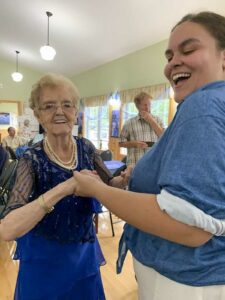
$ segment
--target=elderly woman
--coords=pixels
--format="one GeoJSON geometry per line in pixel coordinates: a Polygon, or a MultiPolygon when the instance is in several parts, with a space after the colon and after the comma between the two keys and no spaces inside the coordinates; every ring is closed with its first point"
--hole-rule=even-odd
{"type": "Polygon", "coordinates": [[[44,140],[36,144],[25,152],[18,165],[16,182],[3,220],[0,225],[0,235],[5,240],[17,240],[17,247],[14,259],[20,259],[20,265],[15,294],[15,299],[32,300],[80,299],[101,300],[105,299],[99,268],[105,263],[93,226],[93,214],[100,210],[100,204],[93,198],[89,198],[85,201],[74,195],[74,186],[73,171],[82,169],[95,170],[104,182],[111,185],[122,187],[126,185],[126,178],[121,176],[113,178],[102,162],[91,142],[83,138],[72,137],[72,129],[75,122],[78,106],[78,93],[72,82],[62,76],[54,74],[49,74],[42,77],[33,87],[30,99],[30,106],[33,110],[36,117],[45,130],[46,134],[44,140]]]}
{"type": "Polygon", "coordinates": [[[93,196],[100,200],[106,207],[128,222],[125,227],[123,236],[120,242],[120,253],[118,263],[118,269],[120,270],[127,250],[130,250],[133,256],[135,271],[139,288],[139,300],[146,300],[181,300],[220,300],[225,299],[225,184],[225,161],[224,157],[225,141],[225,17],[211,12],[200,12],[202,13],[187,15],[181,19],[171,32],[167,49],[165,53],[167,61],[165,68],[165,74],[174,90],[175,101],[179,104],[175,118],[156,145],[140,159],[134,169],[129,186],[131,191],[124,191],[109,187],[88,174],[76,172],[75,177],[77,181],[76,193],[83,196],[93,196]]]}

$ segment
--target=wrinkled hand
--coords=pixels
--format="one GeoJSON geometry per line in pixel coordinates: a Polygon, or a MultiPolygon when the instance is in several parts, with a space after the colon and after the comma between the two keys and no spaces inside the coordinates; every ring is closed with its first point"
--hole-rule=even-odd
{"type": "Polygon", "coordinates": [[[113,178],[110,183],[113,187],[115,187],[123,189],[127,187],[129,181],[133,168],[129,166],[128,166],[126,170],[121,172],[122,173],[118,176],[113,178]]]}
{"type": "Polygon", "coordinates": [[[96,178],[95,179],[100,181],[101,183],[102,181],[96,170],[91,170],[83,169],[85,170],[81,170],[80,173],[83,174],[91,176],[92,178],[96,178]]]}
{"type": "Polygon", "coordinates": [[[121,172],[120,176],[123,178],[123,182],[125,186],[127,186],[131,176],[133,169],[133,167],[129,166],[125,169],[125,170],[121,172]]]}
{"type": "Polygon", "coordinates": [[[76,184],[74,180],[74,177],[72,177],[68,179],[61,183],[63,191],[65,192],[65,195],[73,195],[75,192],[76,184]]]}

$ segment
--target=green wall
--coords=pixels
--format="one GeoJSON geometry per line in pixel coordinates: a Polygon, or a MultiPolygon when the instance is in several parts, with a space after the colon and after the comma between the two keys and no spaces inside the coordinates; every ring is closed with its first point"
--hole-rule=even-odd
{"type": "Polygon", "coordinates": [[[29,69],[22,66],[20,66],[19,70],[23,75],[23,80],[20,82],[14,82],[11,77],[11,73],[15,72],[15,62],[14,64],[10,62],[0,59],[0,100],[9,100],[24,101],[26,102],[28,100],[31,89],[32,84],[38,80],[38,79],[41,75],[41,73],[29,69]]]}
{"type": "Polygon", "coordinates": [[[166,62],[164,54],[167,44],[167,40],[166,40],[151,46],[143,49],[93,69],[75,76],[71,77],[72,81],[76,84],[82,97],[86,97],[100,95],[109,93],[113,91],[141,87],[163,83],[167,81],[163,73],[164,66],[166,62]]]}
{"type": "MultiPolygon", "coordinates": [[[[71,77],[72,81],[76,84],[82,97],[86,97],[98,95],[107,94],[114,91],[134,88],[163,83],[167,81],[163,73],[164,66],[166,62],[164,54],[167,44],[167,40],[161,42],[138,51],[88,71],[71,77]]],[[[25,76],[21,82],[14,82],[11,77],[11,73],[15,71],[15,64],[0,59],[0,100],[11,100],[26,101],[28,100],[32,84],[38,80],[42,74],[42,73],[20,66],[19,71],[25,76]]]]}

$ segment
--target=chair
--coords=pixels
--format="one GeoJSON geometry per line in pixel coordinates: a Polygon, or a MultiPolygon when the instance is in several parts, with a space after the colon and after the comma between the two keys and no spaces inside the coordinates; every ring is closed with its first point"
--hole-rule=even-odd
{"type": "Polygon", "coordinates": [[[3,170],[0,177],[0,218],[6,206],[9,199],[10,193],[13,187],[15,180],[16,169],[18,164],[18,160],[7,159],[4,165],[3,170]]]}
{"type": "Polygon", "coordinates": [[[9,154],[7,150],[2,146],[0,144],[0,176],[4,167],[4,165],[7,159],[8,160],[9,158],[9,154]]]}
{"type": "Polygon", "coordinates": [[[106,150],[102,152],[101,153],[100,155],[103,161],[108,161],[112,160],[112,154],[111,150],[106,150]]]}
{"type": "MultiPolygon", "coordinates": [[[[110,222],[112,234],[112,237],[116,236],[115,235],[114,228],[113,223],[114,225],[112,218],[112,214],[109,210],[105,209],[105,210],[101,210],[103,211],[99,213],[109,213],[110,222]]],[[[97,215],[97,212],[94,216],[94,221],[96,233],[98,233],[98,228],[99,218],[98,216],[99,212],[97,215]]],[[[104,207],[102,208],[104,209],[104,207]]]]}
{"type": "MultiPolygon", "coordinates": [[[[111,211],[110,211],[107,209],[103,207],[103,211],[100,213],[109,213],[110,222],[112,234],[113,238],[115,236],[114,227],[113,225],[118,222],[119,222],[121,221],[113,222],[112,214],[111,211]]],[[[125,164],[123,165],[117,169],[116,170],[112,175],[113,175],[113,177],[119,176],[122,171],[123,171],[128,167],[125,164]]],[[[96,233],[98,233],[98,223],[99,219],[98,218],[98,214],[95,214],[94,218],[95,228],[96,229],[96,233]]]]}
{"type": "Polygon", "coordinates": [[[122,162],[125,164],[126,164],[127,158],[127,156],[124,156],[121,161],[122,162]]]}
{"type": "Polygon", "coordinates": [[[13,160],[9,158],[9,159],[6,160],[2,170],[2,172],[0,176],[0,192],[4,187],[8,187],[9,183],[9,182],[12,178],[12,177],[15,173],[16,168],[18,163],[18,160],[13,160]]]}
{"type": "Polygon", "coordinates": [[[6,150],[7,150],[9,154],[11,159],[17,159],[16,153],[15,152],[11,147],[7,146],[6,145],[6,150]]]}

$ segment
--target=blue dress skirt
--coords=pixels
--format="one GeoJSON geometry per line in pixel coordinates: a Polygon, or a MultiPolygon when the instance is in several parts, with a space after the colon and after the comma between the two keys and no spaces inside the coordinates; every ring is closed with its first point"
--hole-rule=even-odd
{"type": "Polygon", "coordinates": [[[68,271],[65,263],[61,264],[54,262],[49,263],[37,261],[21,262],[14,298],[16,300],[50,300],[105,300],[104,292],[100,274],[99,271],[95,274],[83,279],[76,280],[70,267],[68,271]]]}
{"type": "Polygon", "coordinates": [[[105,261],[100,248],[97,239],[91,243],[63,245],[55,241],[49,241],[42,237],[37,237],[31,232],[19,239],[15,258],[20,258],[20,263],[14,300],[101,300],[105,300],[105,296],[100,274],[100,265],[104,265],[105,261]],[[24,246],[28,250],[24,252],[24,246]],[[19,252],[22,246],[23,251],[19,252]],[[28,253],[32,253],[31,257],[28,253]]]}
{"type": "MultiPolygon", "coordinates": [[[[20,264],[14,300],[105,300],[104,292],[100,274],[100,265],[106,264],[98,242],[93,224],[93,214],[98,213],[101,209],[99,202],[92,198],[84,198],[72,195],[64,198],[55,205],[55,209],[51,213],[46,215],[32,230],[23,236],[17,239],[17,247],[14,259],[20,259],[20,264]]],[[[64,169],[48,159],[43,149],[43,144],[42,142],[27,150],[23,155],[23,158],[30,163],[33,179],[33,187],[28,202],[32,201],[61,182],[62,182],[73,176],[73,171],[64,169]]],[[[88,169],[93,170],[94,166],[92,148],[82,140],[76,139],[78,151],[78,164],[76,170],[88,169]]],[[[17,187],[18,191],[23,187],[17,187]]]]}

